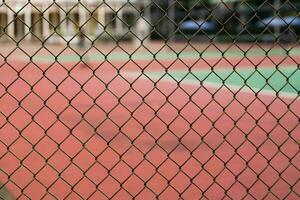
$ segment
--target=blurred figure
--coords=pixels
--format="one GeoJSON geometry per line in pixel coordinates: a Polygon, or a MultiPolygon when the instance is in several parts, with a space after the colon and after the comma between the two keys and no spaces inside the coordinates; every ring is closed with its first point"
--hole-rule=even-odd
{"type": "Polygon", "coordinates": [[[83,30],[80,30],[79,34],[78,35],[78,39],[79,53],[81,57],[81,65],[84,66],[88,66],[88,56],[89,55],[85,54],[87,47],[86,37],[83,30]]]}
{"type": "Polygon", "coordinates": [[[147,43],[149,38],[148,39],[149,33],[149,26],[146,20],[142,18],[141,18],[137,20],[135,30],[134,36],[135,35],[134,39],[134,43],[136,47],[139,47],[143,42],[143,44],[147,43]]]}

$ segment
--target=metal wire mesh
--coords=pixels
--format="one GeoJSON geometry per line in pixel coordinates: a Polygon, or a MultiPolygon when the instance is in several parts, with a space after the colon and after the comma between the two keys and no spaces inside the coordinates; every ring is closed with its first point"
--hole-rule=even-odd
{"type": "Polygon", "coordinates": [[[299,63],[300,59],[299,36],[300,31],[299,2],[290,0],[259,1],[173,0],[107,0],[103,1],[65,0],[48,1],[30,0],[7,1],[1,0],[0,8],[0,199],[300,199],[300,155],[299,146],[300,138],[299,63]]]}

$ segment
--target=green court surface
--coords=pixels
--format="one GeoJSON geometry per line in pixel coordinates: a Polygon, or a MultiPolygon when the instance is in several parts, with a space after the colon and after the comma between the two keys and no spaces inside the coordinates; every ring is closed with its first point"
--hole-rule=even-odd
{"type": "Polygon", "coordinates": [[[255,92],[277,92],[284,93],[288,94],[292,96],[297,96],[300,91],[300,84],[299,80],[300,74],[300,70],[294,66],[286,66],[278,69],[271,67],[265,67],[257,69],[249,68],[242,68],[234,70],[230,68],[224,69],[202,70],[192,70],[192,72],[177,70],[169,71],[168,73],[162,72],[146,72],[145,75],[148,78],[154,81],[160,80],[171,81],[173,80],[179,82],[192,84],[199,85],[199,83],[219,85],[219,86],[226,85],[229,89],[233,87],[239,89],[247,88],[255,92]]]}
{"type": "MultiPolygon", "coordinates": [[[[246,57],[251,58],[255,57],[259,58],[263,58],[267,56],[287,56],[285,55],[294,56],[300,56],[300,48],[296,47],[292,48],[288,51],[282,48],[272,48],[268,50],[256,47],[256,48],[245,49],[211,50],[195,50],[183,50],[179,51],[169,50],[163,49],[155,52],[146,50],[141,50],[137,49],[131,53],[126,52],[120,49],[106,53],[101,53],[101,49],[89,51],[86,53],[89,57],[89,61],[101,61],[108,60],[113,61],[136,60],[144,60],[150,61],[154,59],[161,60],[189,59],[197,59],[201,58],[206,59],[214,58],[212,59],[231,58],[241,58],[241,59],[246,57]]],[[[75,53],[76,49],[75,48],[73,53],[66,53],[62,52],[57,55],[48,54],[50,55],[37,55],[33,56],[33,61],[38,62],[53,62],[56,60],[60,62],[80,62],[80,53],[75,53]]],[[[26,59],[30,59],[27,56],[26,59]]]]}
{"type": "MultiPolygon", "coordinates": [[[[299,95],[300,87],[300,82],[296,80],[300,77],[300,69],[295,65],[285,66],[280,64],[280,67],[270,66],[258,66],[256,69],[252,66],[233,69],[234,68],[214,69],[191,69],[191,72],[179,69],[166,72],[164,71],[151,71],[143,72],[145,76],[155,81],[162,79],[165,81],[170,81],[174,80],[178,82],[197,85],[201,82],[219,87],[224,85],[233,90],[245,89],[249,89],[255,92],[270,92],[290,95],[294,97],[299,95]]],[[[183,60],[204,59],[213,59],[217,60],[223,58],[229,58],[242,59],[246,57],[254,59],[259,58],[263,58],[267,56],[286,56],[288,52],[289,57],[290,56],[300,56],[300,48],[296,47],[292,48],[288,51],[281,48],[272,48],[268,50],[256,47],[257,48],[241,49],[229,49],[223,52],[215,49],[213,50],[206,50],[201,52],[196,50],[190,51],[183,50],[178,52],[163,50],[157,51],[156,53],[148,51],[137,51],[130,54],[121,50],[109,52],[105,55],[96,50],[94,50],[88,53],[88,61],[96,62],[108,60],[109,61],[124,61],[131,60],[150,61],[154,59],[161,60],[176,60],[179,58],[183,60]]],[[[79,54],[67,52],[69,53],[60,53],[55,59],[55,55],[37,55],[33,57],[33,61],[40,62],[55,62],[55,60],[62,62],[80,62],[80,58],[79,54]]],[[[127,76],[131,76],[142,75],[141,72],[135,72],[126,71],[127,76]]]]}

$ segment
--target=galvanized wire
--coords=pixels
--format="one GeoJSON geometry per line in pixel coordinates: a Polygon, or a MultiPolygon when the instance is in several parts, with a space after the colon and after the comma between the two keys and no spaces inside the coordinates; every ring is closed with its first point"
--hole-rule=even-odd
{"type": "Polygon", "coordinates": [[[296,80],[299,76],[299,36],[300,30],[299,5],[298,1],[185,1],[179,0],[107,1],[35,1],[26,0],[22,1],[0,1],[0,129],[0,199],[10,198],[8,192],[16,199],[217,199],[298,199],[300,195],[300,154],[299,148],[300,134],[299,85],[296,80]]]}

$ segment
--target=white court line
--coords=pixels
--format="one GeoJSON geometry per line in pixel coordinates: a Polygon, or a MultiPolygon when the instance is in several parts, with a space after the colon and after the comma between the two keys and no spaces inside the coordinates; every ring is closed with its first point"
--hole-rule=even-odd
{"type": "MultiPolygon", "coordinates": [[[[213,89],[220,89],[220,87],[223,91],[225,89],[229,89],[232,91],[237,92],[241,92],[249,94],[256,95],[254,94],[261,95],[275,97],[279,97],[289,99],[295,99],[299,100],[299,95],[295,93],[285,92],[280,92],[276,93],[275,91],[258,88],[253,87],[252,89],[245,87],[241,88],[240,86],[229,84],[224,84],[205,81],[204,81],[202,85],[200,85],[200,82],[196,80],[183,80],[179,82],[182,84],[194,86],[201,86],[213,89]]],[[[139,79],[143,79],[147,80],[151,79],[153,81],[160,81],[168,83],[174,82],[174,79],[167,77],[160,79],[161,76],[155,75],[146,75],[136,72],[126,72],[121,74],[124,76],[128,78],[135,78],[139,77],[139,79]]]]}

